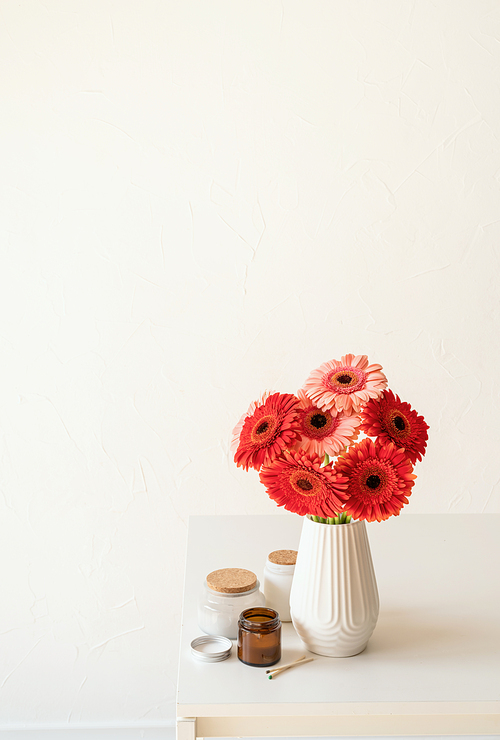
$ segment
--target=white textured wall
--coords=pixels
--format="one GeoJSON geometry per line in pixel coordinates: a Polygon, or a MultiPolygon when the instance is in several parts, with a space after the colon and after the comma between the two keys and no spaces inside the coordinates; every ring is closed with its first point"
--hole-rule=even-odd
{"type": "Polygon", "coordinates": [[[314,366],[346,352],[364,353],[384,367],[392,388],[424,415],[431,427],[428,455],[415,471],[419,476],[408,512],[500,511],[498,432],[500,169],[500,5],[493,0],[312,0],[209,0],[3,0],[0,6],[1,120],[0,403],[1,491],[0,726],[35,723],[160,724],[173,719],[185,534],[189,513],[275,513],[256,474],[238,471],[227,455],[231,429],[248,404],[267,388],[294,393],[314,366]]]}

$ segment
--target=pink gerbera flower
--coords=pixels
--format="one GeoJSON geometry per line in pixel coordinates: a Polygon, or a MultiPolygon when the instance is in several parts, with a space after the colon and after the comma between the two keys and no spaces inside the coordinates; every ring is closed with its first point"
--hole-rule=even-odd
{"type": "Polygon", "coordinates": [[[347,479],[332,469],[332,462],[322,468],[322,458],[315,455],[309,455],[301,450],[296,451],[286,451],[267,466],[263,466],[260,473],[260,480],[266,487],[269,496],[280,506],[299,515],[309,514],[326,518],[336,516],[343,506],[347,479]]]}
{"type": "Polygon", "coordinates": [[[404,448],[407,456],[413,464],[422,459],[426,449],[429,427],[422,416],[418,415],[407,402],[401,402],[400,398],[390,390],[385,390],[379,398],[370,400],[362,412],[362,423],[361,428],[367,435],[376,437],[385,442],[391,441],[399,448],[404,448]]]}
{"type": "Polygon", "coordinates": [[[365,404],[372,398],[377,398],[388,383],[380,364],[369,365],[367,355],[346,354],[340,361],[334,360],[325,363],[311,373],[304,385],[303,389],[308,397],[319,407],[329,410],[343,411],[348,415],[358,413],[365,404]]]}
{"type": "Polygon", "coordinates": [[[334,468],[336,472],[348,478],[347,499],[343,510],[357,520],[365,519],[370,522],[386,520],[392,515],[399,515],[401,509],[407,502],[416,477],[413,473],[413,467],[404,450],[396,447],[392,442],[384,444],[378,440],[365,439],[352,446],[345,454],[338,458],[334,468]]]}
{"type": "Polygon", "coordinates": [[[238,467],[242,466],[246,471],[250,467],[259,470],[262,465],[269,465],[275,457],[281,453],[284,448],[291,446],[300,438],[297,423],[297,417],[298,399],[292,394],[285,394],[275,393],[267,397],[252,410],[252,404],[242,424],[240,419],[233,433],[233,444],[238,436],[238,444],[234,455],[234,459],[238,467]]]}
{"type": "Polygon", "coordinates": [[[324,457],[325,453],[330,456],[335,456],[349,444],[357,439],[359,432],[360,419],[357,415],[348,416],[342,412],[338,413],[334,410],[324,410],[313,404],[303,391],[299,390],[297,394],[300,402],[298,419],[299,431],[302,439],[298,444],[303,451],[324,457]]]}

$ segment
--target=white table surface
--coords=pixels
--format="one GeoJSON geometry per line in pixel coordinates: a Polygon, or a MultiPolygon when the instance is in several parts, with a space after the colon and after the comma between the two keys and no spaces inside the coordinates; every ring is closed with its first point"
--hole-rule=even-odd
{"type": "MultiPolygon", "coordinates": [[[[302,519],[292,514],[270,516],[196,516],[190,518],[187,553],[177,703],[177,718],[190,718],[190,723],[178,723],[179,737],[320,735],[500,734],[500,515],[405,515],[367,526],[380,597],[380,616],[366,650],[358,656],[338,659],[314,656],[315,661],[268,681],[264,669],[246,666],[237,660],[235,643],[230,660],[208,665],[192,658],[189,643],[202,633],[197,624],[197,600],[206,574],[218,568],[239,567],[254,571],[261,581],[267,554],[275,549],[298,549],[302,519]]],[[[285,624],[282,637],[282,665],[306,653],[291,624],[285,624]]]]}

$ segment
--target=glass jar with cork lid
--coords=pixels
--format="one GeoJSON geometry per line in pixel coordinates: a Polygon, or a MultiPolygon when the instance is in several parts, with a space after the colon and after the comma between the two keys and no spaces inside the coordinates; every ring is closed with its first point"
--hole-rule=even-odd
{"type": "Polygon", "coordinates": [[[266,605],[277,611],[280,616],[281,622],[287,622],[291,621],[291,617],[289,600],[293,577],[297,556],[297,551],[293,550],[277,550],[269,553],[264,570],[263,585],[263,590],[266,601],[266,605]]]}
{"type": "Polygon", "coordinates": [[[265,599],[260,590],[260,584],[255,574],[249,570],[238,568],[225,568],[211,572],[207,575],[198,604],[198,623],[201,630],[207,634],[224,636],[230,639],[236,639],[238,632],[238,619],[241,612],[252,607],[265,606],[265,599]]]}

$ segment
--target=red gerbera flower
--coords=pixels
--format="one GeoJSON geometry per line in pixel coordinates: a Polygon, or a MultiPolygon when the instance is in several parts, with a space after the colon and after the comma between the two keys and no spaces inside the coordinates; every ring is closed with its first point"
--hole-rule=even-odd
{"type": "MultiPolygon", "coordinates": [[[[250,413],[246,417],[238,435],[238,444],[234,457],[236,464],[247,470],[251,467],[259,470],[263,464],[269,465],[275,457],[281,453],[283,449],[294,444],[296,440],[300,438],[297,425],[297,411],[299,400],[292,394],[286,394],[274,393],[268,397],[250,413]]],[[[232,434],[236,434],[241,422],[240,421],[232,434]]]]}
{"type": "Polygon", "coordinates": [[[348,498],[343,510],[357,520],[378,521],[386,520],[392,515],[399,515],[401,509],[407,502],[416,477],[413,473],[413,467],[404,450],[398,448],[391,442],[385,444],[378,440],[365,439],[354,445],[342,456],[337,459],[335,471],[349,479],[347,491],[348,498]]]}
{"type": "Polygon", "coordinates": [[[258,400],[251,402],[247,411],[243,414],[233,430],[230,449],[234,456],[239,445],[240,433],[247,418],[253,414],[258,407],[263,405],[267,398],[271,395],[271,391],[266,390],[258,400]]]}
{"type": "Polygon", "coordinates": [[[279,506],[283,506],[287,510],[302,515],[309,514],[326,518],[334,516],[342,509],[347,483],[347,479],[333,470],[331,463],[321,468],[322,458],[316,455],[309,455],[300,449],[296,451],[285,451],[269,465],[263,467],[260,473],[260,480],[266,486],[268,494],[279,506]]]}
{"type": "Polygon", "coordinates": [[[387,385],[387,380],[379,364],[369,365],[368,359],[366,355],[347,354],[339,360],[333,360],[324,363],[318,368],[311,372],[303,387],[306,394],[316,404],[325,409],[333,409],[344,412],[349,415],[359,412],[363,405],[373,398],[377,397],[387,385]]]}
{"type": "Polygon", "coordinates": [[[359,432],[360,418],[356,415],[348,416],[342,412],[337,413],[334,409],[330,410],[322,409],[313,404],[303,391],[299,390],[297,394],[300,402],[298,422],[301,440],[298,444],[304,451],[324,457],[325,453],[331,456],[337,455],[348,445],[357,439],[359,432]]]}
{"type": "Polygon", "coordinates": [[[385,390],[379,398],[370,400],[362,411],[362,423],[361,428],[367,435],[377,437],[383,442],[392,442],[399,448],[403,447],[408,458],[415,464],[417,460],[421,460],[425,452],[428,436],[427,431],[429,427],[424,420],[423,416],[419,416],[407,402],[401,402],[399,397],[389,390],[385,390]]]}

